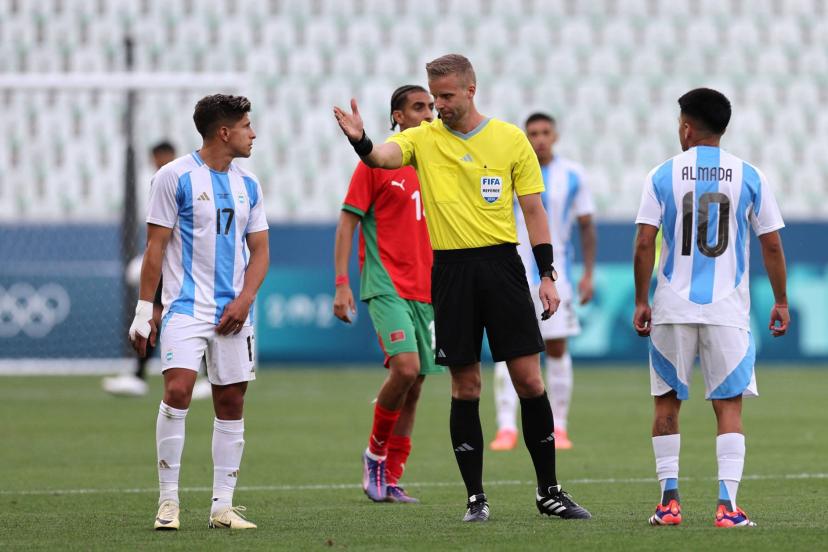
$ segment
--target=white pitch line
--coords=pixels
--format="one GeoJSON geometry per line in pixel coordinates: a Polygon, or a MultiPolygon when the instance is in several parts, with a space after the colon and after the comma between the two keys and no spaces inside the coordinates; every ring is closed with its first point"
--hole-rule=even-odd
{"type": "MultiPolygon", "coordinates": [[[[25,496],[44,495],[59,496],[63,495],[122,494],[137,494],[158,493],[158,488],[151,488],[56,489],[20,490],[0,490],[0,496],[25,496]]],[[[274,485],[248,486],[240,486],[235,490],[249,492],[356,490],[361,488],[360,484],[341,484],[274,485]]],[[[622,478],[592,479],[568,479],[567,484],[587,485],[630,484],[653,483],[655,478],[622,478]]],[[[797,473],[799,474],[751,475],[743,476],[743,480],[772,480],[776,479],[793,480],[828,479],[828,473],[797,473]]],[[[408,482],[405,487],[431,488],[444,487],[454,487],[463,485],[459,480],[450,482],[408,482]]],[[[485,481],[485,486],[505,486],[534,485],[534,481],[508,480],[485,481]]],[[[204,486],[197,487],[182,487],[180,492],[210,492],[213,488],[204,486]]],[[[683,477],[681,481],[715,481],[714,477],[697,478],[683,477]]]]}

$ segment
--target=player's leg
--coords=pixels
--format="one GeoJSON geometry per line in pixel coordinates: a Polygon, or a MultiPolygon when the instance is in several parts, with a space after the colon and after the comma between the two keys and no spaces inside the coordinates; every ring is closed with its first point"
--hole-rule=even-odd
{"type": "Polygon", "coordinates": [[[506,362],[496,362],[494,366],[494,391],[496,411],[496,417],[498,429],[495,438],[489,445],[491,450],[498,451],[512,450],[516,447],[518,433],[516,417],[518,397],[511,380],[506,362]]]}
{"type": "Polygon", "coordinates": [[[200,332],[200,323],[191,317],[175,314],[166,321],[160,332],[161,357],[164,386],[163,400],[160,405],[156,425],[156,446],[159,483],[159,509],[155,522],[155,529],[177,529],[179,525],[178,515],[179,509],[178,489],[181,460],[185,437],[185,421],[191,399],[192,389],[202,357],[207,346],[205,337],[200,332]]]}
{"type": "Polygon", "coordinates": [[[562,450],[571,449],[573,445],[568,434],[568,414],[571,401],[573,385],[573,377],[572,360],[567,349],[567,342],[565,338],[545,339],[546,358],[545,362],[547,387],[549,391],[552,410],[555,422],[555,445],[557,449],[562,450]]]}
{"type": "Polygon", "coordinates": [[[369,312],[381,346],[386,356],[387,376],[377,395],[371,431],[363,458],[363,490],[370,499],[376,501],[383,501],[387,499],[386,463],[392,432],[399,419],[407,394],[418,378],[420,367],[415,328],[412,315],[405,300],[395,295],[382,295],[371,299],[368,303],[369,312]]]}
{"type": "Polygon", "coordinates": [[[720,527],[739,527],[755,525],[737,504],[736,498],[743,472],[745,457],[745,439],[742,426],[742,397],[757,395],[754,370],[755,358],[755,348],[752,337],[748,331],[737,328],[717,326],[703,326],[701,332],[700,362],[705,381],[707,398],[711,400],[717,420],[717,436],[716,443],[719,491],[715,524],[720,527]]]}
{"type": "Polygon", "coordinates": [[[652,330],[650,344],[650,369],[651,393],[654,398],[654,416],[652,430],[652,444],[655,458],[657,478],[660,486],[661,498],[654,514],[649,519],[650,525],[678,525],[682,522],[678,484],[680,445],[679,414],[682,400],[688,399],[688,385],[698,347],[698,328],[694,325],[655,325],[652,330]]]}
{"type": "Polygon", "coordinates": [[[536,473],[539,489],[546,489],[557,485],[555,448],[554,441],[554,419],[541,374],[538,353],[509,359],[507,364],[521,407],[521,418],[525,444],[531,456],[536,473]]]}
{"type": "Polygon", "coordinates": [[[209,342],[206,361],[208,377],[212,385],[214,410],[215,414],[212,439],[213,483],[211,507],[208,526],[213,528],[249,529],[257,526],[243,517],[244,506],[233,506],[233,498],[239,474],[244,448],[244,399],[249,381],[255,380],[254,334],[252,326],[245,326],[238,334],[222,335],[213,334],[209,342]]]}
{"type": "Polygon", "coordinates": [[[388,499],[400,502],[417,502],[416,498],[410,497],[398,483],[402,475],[412,448],[411,436],[413,431],[417,407],[425,376],[445,374],[445,368],[436,364],[434,351],[436,344],[434,313],[431,304],[415,301],[407,301],[414,324],[419,358],[419,375],[407,393],[400,417],[389,441],[389,451],[387,459],[387,467],[388,499]]]}
{"type": "Polygon", "coordinates": [[[483,451],[484,444],[479,412],[479,399],[481,386],[479,365],[483,331],[483,324],[477,299],[476,287],[477,275],[484,267],[480,268],[468,250],[454,251],[435,251],[435,262],[432,273],[432,294],[436,335],[436,364],[450,367],[451,379],[450,437],[456,460],[465,485],[468,499],[463,520],[469,522],[486,521],[489,517],[489,505],[482,485],[483,451]]]}
{"type": "Polygon", "coordinates": [[[679,461],[680,449],[679,414],[681,403],[674,390],[663,395],[654,397],[654,418],[652,432],[652,443],[656,466],[656,473],[661,492],[661,498],[655,513],[649,520],[651,525],[677,525],[681,523],[680,497],[678,487],[679,461]]]}
{"type": "Polygon", "coordinates": [[[479,400],[481,389],[480,363],[450,366],[452,399],[450,414],[450,434],[456,460],[469,497],[464,521],[486,521],[489,516],[489,508],[487,498],[484,492],[482,479],[484,442],[479,412],[479,400]]]}
{"type": "MultiPolygon", "coordinates": [[[[540,322],[540,331],[544,340],[545,352],[546,381],[555,422],[555,445],[558,450],[573,448],[568,433],[568,415],[572,396],[573,380],[572,360],[567,347],[567,338],[580,333],[580,326],[573,306],[571,286],[566,278],[561,278],[556,284],[561,301],[558,311],[548,320],[540,322]]],[[[543,310],[535,289],[533,289],[533,298],[538,318],[543,310]]]]}
{"type": "Polygon", "coordinates": [[[506,360],[512,381],[520,401],[524,442],[531,456],[537,479],[536,505],[542,514],[553,515],[568,519],[587,519],[591,514],[575,503],[561,488],[557,479],[553,415],[540,370],[540,353],[544,347],[523,265],[516,253],[495,262],[488,263],[484,288],[480,298],[482,306],[484,320],[493,356],[496,361],[506,360]]]}
{"type": "Polygon", "coordinates": [[[388,442],[388,452],[386,460],[386,470],[387,500],[395,502],[414,503],[419,502],[417,498],[410,497],[399,484],[412,448],[412,442],[411,437],[413,430],[417,406],[425,376],[419,375],[407,393],[397,421],[388,442]]]}

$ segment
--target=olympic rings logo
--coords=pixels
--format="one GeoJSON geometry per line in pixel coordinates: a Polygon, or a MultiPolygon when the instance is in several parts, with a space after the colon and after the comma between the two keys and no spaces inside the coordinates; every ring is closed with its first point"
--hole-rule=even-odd
{"type": "Polygon", "coordinates": [[[42,338],[48,335],[55,327],[66,319],[70,311],[71,301],[68,293],[63,286],[53,283],[48,283],[37,288],[27,283],[14,283],[7,290],[0,286],[0,338],[10,338],[22,333],[31,338],[42,338]]]}

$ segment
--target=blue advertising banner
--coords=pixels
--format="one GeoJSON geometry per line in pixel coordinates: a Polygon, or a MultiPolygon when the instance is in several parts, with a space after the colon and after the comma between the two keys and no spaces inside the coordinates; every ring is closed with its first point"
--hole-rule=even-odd
{"type": "MultiPolygon", "coordinates": [[[[379,362],[382,358],[364,304],[359,303],[357,324],[346,326],[332,316],[333,284],[333,225],[302,227],[274,225],[271,229],[271,257],[273,265],[259,298],[259,354],[262,361],[294,361],[379,362]]],[[[782,232],[788,263],[788,293],[794,322],[788,336],[773,339],[766,328],[773,300],[755,237],[752,241],[751,263],[752,321],[757,350],[762,359],[795,362],[828,360],[828,257],[825,247],[814,247],[828,231],[828,224],[816,223],[791,224],[782,232]]],[[[572,354],[582,360],[640,362],[647,357],[647,341],[637,336],[630,326],[635,295],[631,259],[635,228],[633,224],[601,223],[598,227],[599,240],[598,265],[595,276],[596,292],[593,302],[578,309],[583,333],[571,341],[572,354]]],[[[351,280],[357,283],[356,262],[353,258],[351,280]]],[[[579,277],[580,267],[576,264],[573,276],[579,277]]],[[[575,250],[580,251],[576,240],[575,250]]]]}
{"type": "Polygon", "coordinates": [[[0,225],[0,350],[0,358],[115,358],[126,354],[123,320],[123,271],[119,257],[119,228],[114,225],[77,224],[73,225],[0,225]]]}
{"type": "MultiPolygon", "coordinates": [[[[123,279],[117,225],[0,225],[0,359],[31,358],[114,358],[126,355],[123,314],[123,279]]],[[[354,324],[347,325],[332,317],[334,224],[271,226],[271,268],[257,299],[257,324],[259,356],[262,362],[381,362],[382,356],[365,305],[360,302],[354,324]]],[[[822,243],[828,233],[827,223],[793,223],[782,232],[788,264],[788,290],[793,322],[789,335],[774,340],[767,330],[768,315],[773,301],[755,238],[752,242],[751,267],[753,330],[760,359],[793,362],[828,361],[828,250],[822,243]]],[[[570,342],[573,355],[581,359],[641,362],[646,356],[646,340],[637,337],[631,328],[634,289],[630,260],[635,227],[631,224],[599,223],[599,249],[594,302],[578,309],[584,331],[570,342]]],[[[355,244],[350,276],[358,300],[358,269],[355,244]]]]}

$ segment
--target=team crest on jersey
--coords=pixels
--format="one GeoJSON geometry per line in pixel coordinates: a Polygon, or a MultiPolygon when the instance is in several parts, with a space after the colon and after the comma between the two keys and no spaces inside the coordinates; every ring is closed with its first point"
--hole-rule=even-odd
{"type": "Polygon", "coordinates": [[[243,193],[239,193],[238,199],[238,203],[240,204],[244,204],[245,202],[245,197],[243,193]]]}
{"type": "Polygon", "coordinates": [[[480,180],[480,187],[482,198],[489,203],[493,203],[498,200],[502,192],[503,185],[502,182],[502,178],[498,176],[483,176],[480,180]]]}

